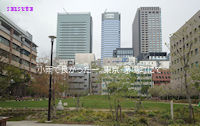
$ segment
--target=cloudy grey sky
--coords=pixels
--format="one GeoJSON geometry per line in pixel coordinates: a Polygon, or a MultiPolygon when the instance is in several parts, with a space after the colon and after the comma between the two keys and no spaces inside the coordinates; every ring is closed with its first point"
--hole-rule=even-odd
{"type": "Polygon", "coordinates": [[[100,58],[101,44],[101,15],[107,8],[107,11],[117,11],[121,13],[121,47],[132,47],[132,23],[136,12],[138,7],[145,6],[157,6],[161,7],[162,15],[162,22],[163,44],[163,50],[168,51],[167,47],[165,47],[164,43],[169,41],[169,34],[173,33],[187,21],[193,15],[200,9],[200,0],[0,0],[0,11],[12,20],[19,26],[23,29],[29,31],[33,35],[33,39],[35,43],[39,46],[38,51],[38,56],[48,55],[50,51],[50,41],[48,37],[50,35],[56,35],[57,15],[58,12],[64,12],[64,7],[67,12],[91,12],[93,20],[93,53],[95,53],[97,58],[100,58]],[[7,7],[11,7],[14,6],[34,6],[34,12],[7,12],[7,7]]]}

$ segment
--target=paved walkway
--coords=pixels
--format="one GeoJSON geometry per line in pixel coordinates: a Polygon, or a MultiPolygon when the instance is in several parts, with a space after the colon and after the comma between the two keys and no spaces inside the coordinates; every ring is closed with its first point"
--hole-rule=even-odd
{"type": "Polygon", "coordinates": [[[85,125],[71,124],[49,124],[39,123],[32,121],[8,121],[7,124],[7,126],[93,126],[91,125],[85,125]]]}

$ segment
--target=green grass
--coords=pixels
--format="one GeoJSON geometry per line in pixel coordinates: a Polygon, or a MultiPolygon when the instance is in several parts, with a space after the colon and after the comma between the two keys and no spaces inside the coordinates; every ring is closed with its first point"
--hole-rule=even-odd
{"type": "MultiPolygon", "coordinates": [[[[93,108],[104,109],[108,109],[109,107],[109,102],[107,98],[107,96],[83,96],[85,97],[80,97],[80,104],[83,105],[84,108],[90,108],[95,109],[93,108]]],[[[5,108],[24,108],[22,107],[31,108],[47,108],[48,104],[48,102],[47,100],[43,100],[41,101],[0,101],[0,107],[5,108]]],[[[170,108],[170,104],[168,103],[157,102],[149,101],[143,101],[142,104],[144,108],[144,109],[151,110],[169,110],[170,108]]],[[[121,101],[122,108],[126,108],[128,109],[135,108],[136,102],[136,101],[130,99],[124,98],[123,98],[119,101],[121,101]]],[[[76,98],[70,98],[66,99],[63,99],[62,102],[66,102],[68,103],[68,107],[76,107],[76,102],[77,102],[76,98]]],[[[186,105],[180,104],[174,104],[174,108],[176,109],[177,108],[183,107],[186,105]]],[[[58,100],[57,101],[58,103],[58,100]]]]}

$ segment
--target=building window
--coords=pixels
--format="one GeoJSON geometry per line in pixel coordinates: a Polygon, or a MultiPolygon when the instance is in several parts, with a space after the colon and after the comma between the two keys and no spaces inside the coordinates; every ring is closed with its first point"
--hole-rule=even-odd
{"type": "Polygon", "coordinates": [[[193,49],[191,52],[191,57],[193,54],[193,49]]]}
{"type": "Polygon", "coordinates": [[[199,65],[198,61],[195,62],[196,67],[200,66],[199,65]]]}
{"type": "Polygon", "coordinates": [[[193,62],[191,65],[191,69],[194,65],[194,64],[193,62]]]}
{"type": "Polygon", "coordinates": [[[12,43],[12,48],[19,52],[20,52],[20,48],[21,50],[20,46],[19,46],[14,43],[12,43]]]}
{"type": "Polygon", "coordinates": [[[194,42],[195,44],[198,40],[196,37],[194,40],[194,42]]]}
{"type": "Polygon", "coordinates": [[[6,58],[8,58],[9,54],[8,52],[1,49],[0,50],[0,55],[6,58]]]}
{"type": "Polygon", "coordinates": [[[12,55],[12,60],[19,63],[20,62],[20,58],[14,55],[12,55]]]}
{"type": "Polygon", "coordinates": [[[0,37],[0,43],[5,44],[3,45],[9,46],[10,45],[10,41],[5,38],[1,36],[0,37]]]}
{"type": "Polygon", "coordinates": [[[194,30],[195,34],[197,32],[197,28],[195,28],[194,30]]]}
{"type": "Polygon", "coordinates": [[[195,55],[199,54],[198,53],[198,48],[196,48],[195,51],[195,55]]]}
{"type": "Polygon", "coordinates": [[[22,62],[24,63],[22,64],[28,67],[30,67],[30,63],[28,61],[24,60],[22,62]]]}

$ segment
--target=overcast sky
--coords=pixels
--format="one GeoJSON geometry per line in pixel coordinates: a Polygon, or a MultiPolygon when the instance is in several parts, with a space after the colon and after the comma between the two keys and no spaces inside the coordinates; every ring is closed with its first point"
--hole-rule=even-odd
{"type": "Polygon", "coordinates": [[[132,47],[132,23],[136,13],[138,7],[146,6],[157,6],[161,7],[162,22],[163,46],[163,51],[168,51],[168,49],[164,44],[165,42],[169,42],[169,35],[175,32],[179,28],[200,9],[200,0],[0,0],[0,11],[8,17],[19,26],[23,29],[30,32],[33,36],[33,41],[39,46],[38,51],[38,57],[49,55],[50,51],[50,41],[48,37],[50,35],[56,35],[57,15],[58,12],[65,12],[64,9],[68,12],[90,12],[92,16],[93,20],[93,53],[95,53],[96,57],[100,59],[101,45],[101,15],[107,8],[107,11],[116,11],[121,13],[121,47],[132,47]],[[14,6],[26,6],[34,6],[34,12],[8,12],[6,7],[12,7],[14,6]]]}

